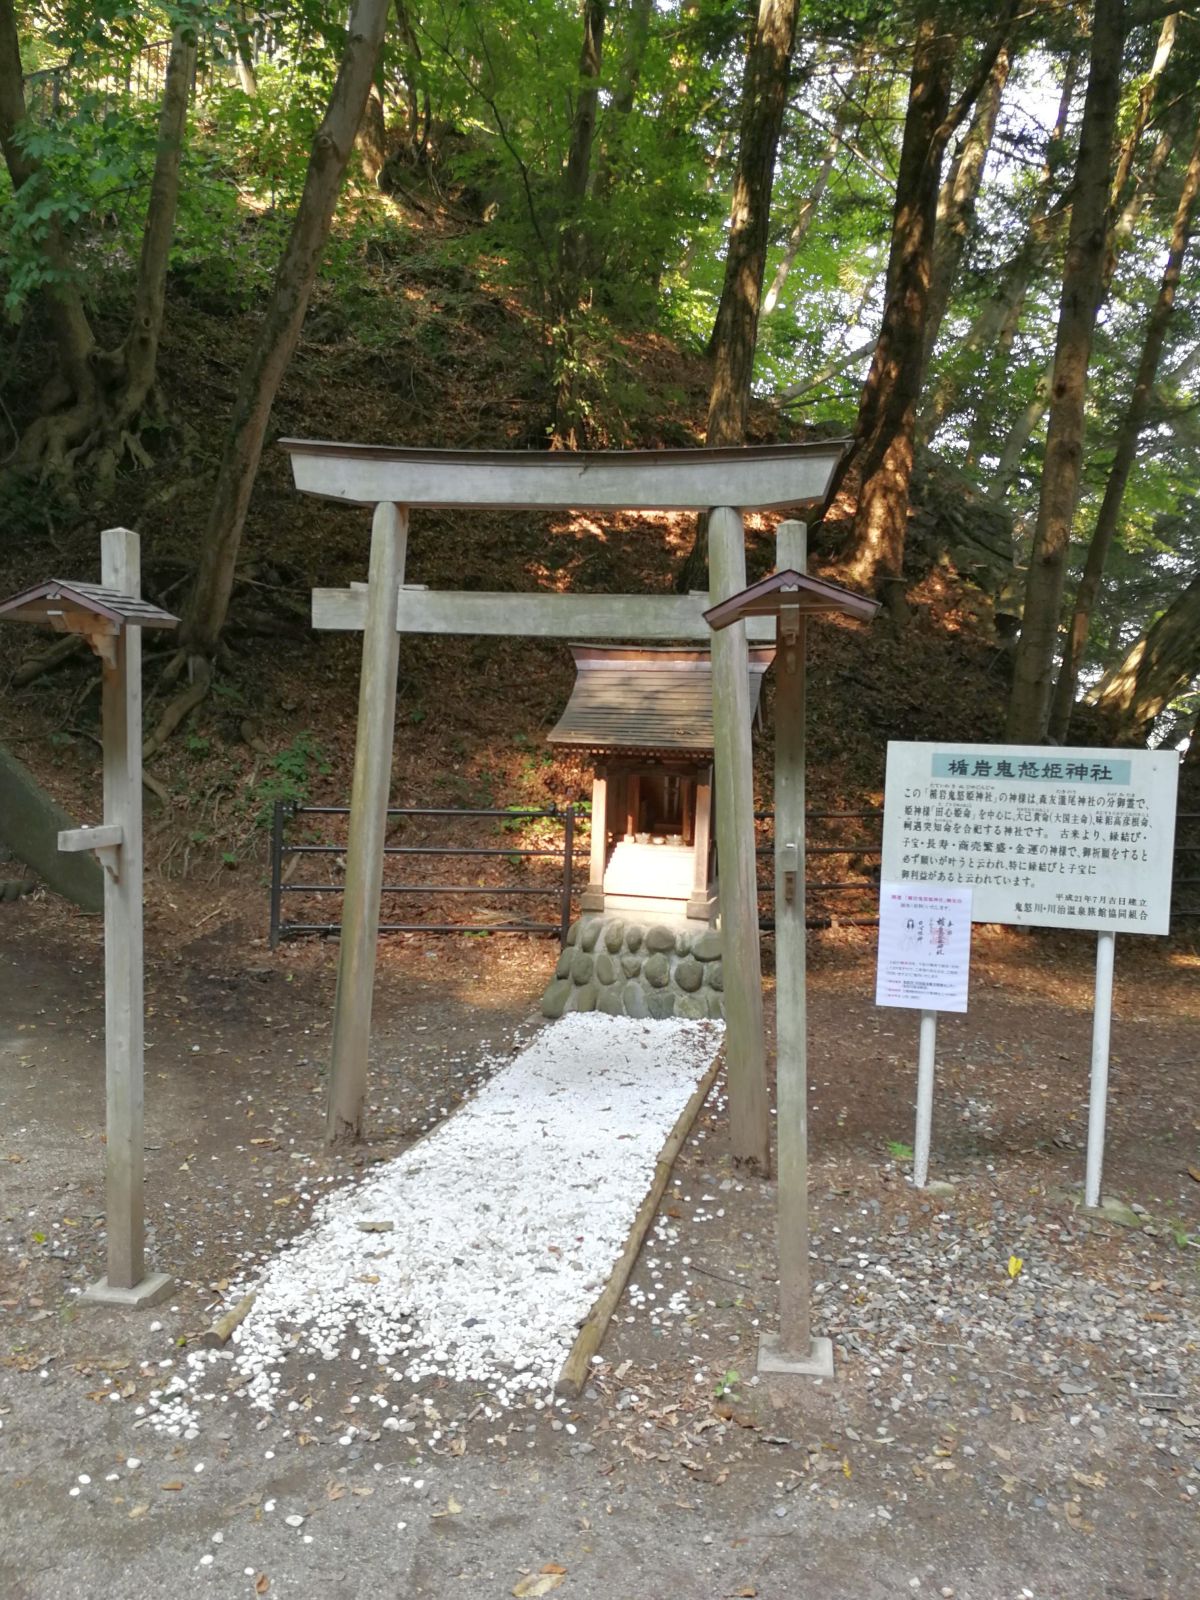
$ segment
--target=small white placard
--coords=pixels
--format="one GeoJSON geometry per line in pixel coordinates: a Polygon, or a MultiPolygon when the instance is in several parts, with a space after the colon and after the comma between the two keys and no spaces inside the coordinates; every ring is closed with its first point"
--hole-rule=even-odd
{"type": "Polygon", "coordinates": [[[931,883],[881,883],[876,1005],[966,1013],[968,1001],[972,908],[972,889],[931,883]]]}

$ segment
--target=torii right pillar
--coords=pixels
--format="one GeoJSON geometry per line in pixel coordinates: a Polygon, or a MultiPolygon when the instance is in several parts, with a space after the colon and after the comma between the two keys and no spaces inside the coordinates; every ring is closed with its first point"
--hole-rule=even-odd
{"type": "MultiPolygon", "coordinates": [[[[764,1177],[770,1173],[770,1139],[766,1071],[755,843],[748,644],[744,620],[712,634],[712,679],[719,902],[723,941],[726,1047],[732,1152],[737,1163],[764,1177]]],[[[745,537],[741,513],[728,506],[711,510],[708,525],[710,596],[713,605],[742,591],[746,584],[745,537]]]]}

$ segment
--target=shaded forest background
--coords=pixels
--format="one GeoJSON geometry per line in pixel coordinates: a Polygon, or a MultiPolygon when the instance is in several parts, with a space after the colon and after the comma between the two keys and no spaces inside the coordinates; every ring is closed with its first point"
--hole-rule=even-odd
{"type": "MultiPolygon", "coordinates": [[[[359,641],[310,633],[308,589],[365,577],[366,514],[295,496],[275,438],[296,435],[431,446],[580,449],[847,437],[851,442],[835,499],[811,540],[815,569],[880,595],[885,617],[868,635],[833,626],[813,634],[815,797],[837,804],[878,797],[889,736],[1184,745],[1200,719],[1200,261],[1195,242],[1200,171],[1200,22],[1166,5],[815,4],[653,0],[359,0],[348,12],[310,0],[278,11],[247,4],[0,3],[0,294],[0,590],[53,575],[96,577],[99,528],[121,522],[141,531],[146,594],[183,616],[180,640],[147,649],[147,759],[158,802],[154,851],[167,875],[221,874],[260,854],[272,799],[347,794],[359,641]]],[[[570,795],[582,778],[542,742],[570,687],[567,652],[518,640],[403,641],[395,786],[407,802],[517,804],[570,795]]],[[[441,587],[667,589],[703,582],[704,530],[686,519],[444,515],[415,519],[410,578],[441,587]]],[[[75,809],[95,810],[98,697],[94,663],[67,643],[0,629],[0,742],[75,809]]],[[[749,527],[751,576],[772,565],[772,526],[749,527]]]]}

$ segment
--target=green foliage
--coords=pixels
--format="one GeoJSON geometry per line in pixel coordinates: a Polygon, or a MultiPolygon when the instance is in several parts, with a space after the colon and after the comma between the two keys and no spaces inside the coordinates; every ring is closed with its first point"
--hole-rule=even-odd
{"type": "Polygon", "coordinates": [[[314,777],[330,775],[332,766],[323,747],[310,730],[303,730],[295,735],[290,744],[271,758],[269,774],[261,779],[252,790],[256,824],[261,827],[269,827],[275,801],[297,806],[307,803],[314,777]]]}

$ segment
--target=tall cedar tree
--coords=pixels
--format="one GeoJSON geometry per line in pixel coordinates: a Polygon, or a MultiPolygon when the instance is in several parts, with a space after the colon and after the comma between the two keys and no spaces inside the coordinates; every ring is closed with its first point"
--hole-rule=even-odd
{"type": "Polygon", "coordinates": [[[853,581],[878,589],[897,613],[904,611],[902,569],[907,524],[917,409],[925,362],[925,332],[933,280],[935,231],[942,163],[948,142],[981,93],[1005,44],[1014,6],[1008,5],[1000,27],[978,57],[958,99],[951,105],[952,78],[958,44],[937,7],[927,9],[918,20],[896,191],[883,320],[860,403],[851,460],[847,465],[842,505],[856,489],[855,554],[850,570],[853,581]]]}
{"type": "Polygon", "coordinates": [[[1041,743],[1047,731],[1067,555],[1081,477],[1087,376],[1093,336],[1102,290],[1108,233],[1113,142],[1120,92],[1123,0],[1095,0],[1090,68],[1081,128],[1055,352],[1039,508],[1026,586],[1022,629],[1017,647],[1006,737],[1017,743],[1041,743]]]}
{"type": "Polygon", "coordinates": [[[184,614],[180,660],[186,659],[194,679],[191,692],[171,702],[156,730],[152,745],[167,737],[203,691],[228,609],[239,547],[274,399],[298,339],[345,172],[374,76],[388,9],[387,0],[357,0],[348,22],[343,56],[325,115],[314,136],[304,188],[259,333],[241,378],[203,538],[199,566],[184,614]]]}
{"type": "MultiPolygon", "coordinates": [[[[746,60],[741,98],[739,148],[733,189],[722,293],[709,345],[712,371],[705,440],[707,446],[741,445],[745,440],[769,234],[770,209],[777,154],[786,108],[799,0],[760,0],[755,29],[746,60]]],[[[685,591],[699,583],[706,559],[706,530],[702,518],[694,543],[680,573],[676,587],[685,591]]]]}
{"type": "Polygon", "coordinates": [[[1126,489],[1135,461],[1140,437],[1146,425],[1165,339],[1171,320],[1185,255],[1192,235],[1200,186],[1200,131],[1198,127],[1174,218],[1171,241],[1155,303],[1149,315],[1133,389],[1118,429],[1116,447],[1076,597],[1052,705],[1050,733],[1057,742],[1065,742],[1094,607],[1100,591],[1106,560],[1117,531],[1126,489]]]}

